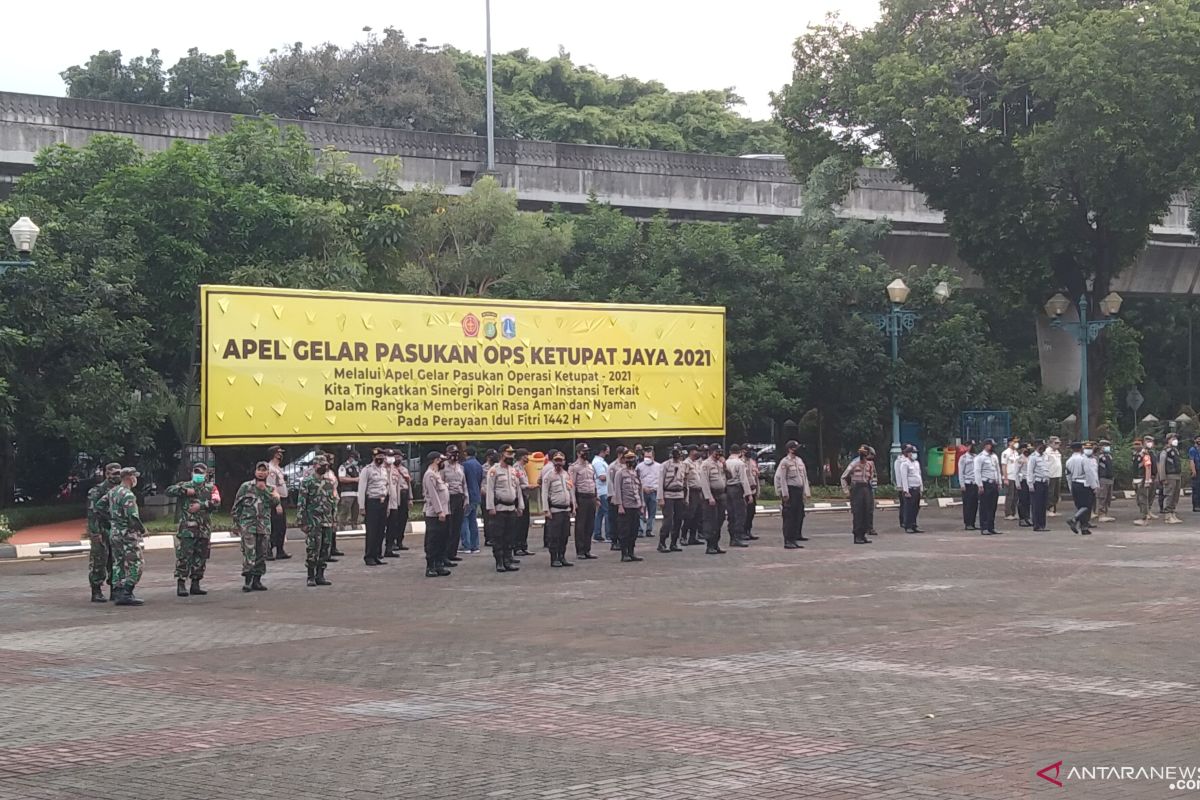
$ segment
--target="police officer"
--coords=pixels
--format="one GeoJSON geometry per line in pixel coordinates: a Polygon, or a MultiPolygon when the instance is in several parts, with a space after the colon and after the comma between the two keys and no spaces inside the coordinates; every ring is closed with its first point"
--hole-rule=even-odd
{"type": "Polygon", "coordinates": [[[425,537],[426,577],[444,577],[452,574],[446,569],[447,549],[446,541],[450,530],[451,503],[449,489],[443,473],[444,456],[441,452],[431,451],[427,456],[427,468],[422,479],[426,532],[425,537]]]}
{"type": "Polygon", "coordinates": [[[704,504],[703,527],[707,545],[705,554],[722,554],[726,552],[719,548],[721,528],[726,516],[726,498],[727,480],[725,468],[721,458],[723,449],[719,443],[715,443],[709,447],[709,455],[701,464],[701,488],[704,504]]]}
{"type": "Polygon", "coordinates": [[[959,455],[958,462],[958,475],[962,498],[963,521],[965,530],[976,530],[976,522],[979,504],[979,487],[975,479],[975,467],[974,441],[966,442],[967,450],[959,455]]]}
{"type": "Polygon", "coordinates": [[[493,553],[497,573],[518,571],[517,562],[512,556],[518,515],[524,511],[524,499],[521,487],[520,471],[515,465],[515,452],[511,445],[506,445],[501,449],[501,460],[488,471],[486,483],[487,500],[486,504],[488,516],[493,522],[491,534],[493,553]]]}
{"type": "Polygon", "coordinates": [[[269,468],[268,485],[278,497],[277,503],[271,510],[271,528],[268,552],[264,556],[266,560],[286,560],[292,557],[284,551],[286,537],[287,519],[283,504],[288,495],[287,482],[281,466],[284,458],[284,449],[277,445],[269,448],[269,468]]]}
{"type": "Polygon", "coordinates": [[[688,449],[688,458],[684,461],[685,469],[686,511],[681,536],[685,537],[681,543],[685,546],[700,544],[699,537],[703,530],[703,516],[706,505],[702,486],[701,459],[701,447],[692,443],[688,449]]]}
{"type": "Polygon", "coordinates": [[[1064,474],[1068,482],[1075,508],[1074,514],[1067,520],[1068,525],[1075,534],[1090,535],[1089,523],[1096,490],[1100,487],[1096,464],[1092,456],[1094,448],[1092,443],[1071,442],[1072,453],[1064,467],[1064,474]]]}
{"type": "Polygon", "coordinates": [[[785,549],[801,549],[799,542],[808,540],[803,535],[803,526],[805,518],[805,499],[812,496],[804,460],[798,455],[799,443],[794,440],[786,442],[787,455],[780,460],[775,472],[774,481],[775,490],[781,501],[783,521],[783,537],[785,549]]]}
{"type": "Polygon", "coordinates": [[[448,488],[450,508],[446,540],[445,561],[450,564],[461,562],[458,552],[462,527],[468,502],[465,471],[460,461],[460,448],[452,443],[446,449],[441,471],[448,488]]]}
{"type": "Polygon", "coordinates": [[[1031,522],[1034,532],[1047,532],[1047,517],[1049,497],[1049,474],[1050,464],[1045,455],[1046,443],[1042,440],[1036,440],[1034,444],[1034,452],[1030,455],[1027,467],[1028,482],[1031,488],[1031,522]]]}
{"type": "Polygon", "coordinates": [[[899,462],[898,489],[903,497],[904,519],[901,527],[907,532],[911,534],[924,532],[917,526],[917,520],[920,510],[921,493],[923,488],[923,481],[915,447],[908,443],[902,450],[902,456],[899,462]]]}
{"type": "Polygon", "coordinates": [[[731,547],[748,547],[745,529],[746,507],[752,493],[745,463],[742,459],[743,448],[738,443],[730,446],[730,456],[725,460],[726,483],[726,506],[731,547]]]}
{"type": "Polygon", "coordinates": [[[1100,451],[1096,457],[1100,488],[1097,500],[1097,506],[1098,514],[1095,522],[1101,523],[1117,521],[1109,513],[1111,503],[1113,496],[1113,488],[1115,475],[1111,441],[1102,438],[1099,443],[1100,451]]]}
{"type": "Polygon", "coordinates": [[[983,444],[982,452],[975,459],[975,475],[980,488],[979,528],[982,535],[996,535],[1002,532],[995,531],[995,519],[998,501],[1000,483],[1002,479],[999,460],[994,451],[995,441],[987,438],[983,444]]]}
{"type": "Polygon", "coordinates": [[[641,516],[645,501],[641,480],[636,470],[637,456],[636,451],[626,451],[624,465],[617,475],[613,500],[617,503],[618,523],[618,530],[620,534],[621,562],[636,562],[644,560],[635,554],[636,543],[639,535],[641,516]]]}
{"type": "Polygon", "coordinates": [[[359,478],[358,495],[359,507],[363,511],[365,527],[364,562],[367,566],[378,566],[387,563],[382,560],[384,539],[386,535],[390,489],[391,471],[385,463],[386,455],[382,448],[375,448],[372,453],[372,463],[361,468],[359,478]]]}
{"type": "Polygon", "coordinates": [[[523,499],[523,506],[517,517],[517,521],[512,549],[514,555],[527,556],[532,556],[533,552],[528,550],[528,539],[531,522],[531,501],[534,491],[529,481],[528,470],[529,452],[524,449],[517,449],[515,453],[515,464],[517,468],[523,499]]]}
{"type": "Polygon", "coordinates": [[[850,499],[852,516],[852,526],[853,540],[855,544],[867,544],[871,543],[866,534],[873,524],[873,498],[870,486],[875,479],[875,464],[869,457],[870,449],[868,445],[864,444],[858,448],[858,457],[849,464],[842,474],[841,479],[843,489],[850,499]]]}
{"type": "Polygon", "coordinates": [[[658,495],[662,500],[664,516],[659,538],[658,552],[683,552],[678,544],[687,512],[686,488],[686,466],[684,462],[682,444],[677,444],[672,447],[670,460],[661,465],[660,480],[658,495]],[[670,540],[670,548],[667,547],[668,536],[670,540]]]}
{"type": "Polygon", "coordinates": [[[601,504],[598,495],[596,474],[588,444],[582,443],[577,446],[576,459],[568,469],[568,479],[574,489],[574,501],[576,517],[575,526],[575,546],[577,558],[584,560],[591,560],[597,558],[591,554],[592,538],[601,504]]]}
{"type": "Polygon", "coordinates": [[[1182,520],[1175,514],[1181,489],[1182,467],[1183,457],[1178,448],[1179,444],[1178,435],[1173,432],[1168,435],[1167,444],[1159,454],[1159,473],[1162,485],[1163,509],[1166,524],[1181,524],[1182,520]]]}
{"type": "Polygon", "coordinates": [[[753,526],[757,511],[757,504],[760,488],[760,470],[757,459],[757,454],[747,446],[743,459],[745,464],[751,492],[746,504],[745,538],[752,541],[760,539],[753,532],[753,526]]]}
{"type": "MultiPolygon", "coordinates": [[[[562,452],[558,451],[553,454],[551,471],[543,474],[540,481],[541,505],[545,518],[546,537],[551,559],[551,567],[569,567],[574,565],[567,561],[565,556],[567,543],[570,533],[570,522],[571,514],[576,511],[576,503],[566,467],[565,456],[562,452]]],[[[579,514],[586,516],[594,512],[594,506],[590,506],[579,514]]],[[[580,540],[577,534],[576,547],[580,546],[580,540]]]]}

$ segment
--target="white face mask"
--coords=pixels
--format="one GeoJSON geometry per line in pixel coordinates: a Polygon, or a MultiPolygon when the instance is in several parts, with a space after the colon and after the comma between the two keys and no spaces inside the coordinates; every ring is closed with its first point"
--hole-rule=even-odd
{"type": "Polygon", "coordinates": [[[1105,446],[1102,450],[1106,453],[1111,453],[1111,446],[1105,446]]]}
{"type": "Polygon", "coordinates": [[[914,453],[909,453],[909,458],[914,461],[917,459],[917,455],[914,453]]]}
{"type": "Polygon", "coordinates": [[[653,459],[654,460],[652,456],[645,456],[644,458],[644,462],[648,464],[653,463],[653,459]]]}
{"type": "Polygon", "coordinates": [[[1084,448],[1082,453],[1086,456],[1090,456],[1093,454],[1093,450],[1090,448],[1084,448]]]}
{"type": "Polygon", "coordinates": [[[1170,442],[1170,446],[1173,447],[1177,447],[1179,442],[1177,441],[1179,440],[1171,440],[1170,442]]]}
{"type": "Polygon", "coordinates": [[[391,465],[395,463],[395,461],[394,457],[386,457],[385,459],[385,463],[389,465],[391,465]]]}

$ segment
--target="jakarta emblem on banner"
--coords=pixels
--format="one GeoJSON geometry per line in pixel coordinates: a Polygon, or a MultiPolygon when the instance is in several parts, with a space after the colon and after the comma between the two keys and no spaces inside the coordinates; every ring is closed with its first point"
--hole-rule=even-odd
{"type": "Polygon", "coordinates": [[[457,439],[462,437],[513,438],[575,438],[592,435],[677,436],[724,433],[724,309],[708,307],[554,303],[215,286],[202,286],[202,439],[205,444],[457,439]]]}

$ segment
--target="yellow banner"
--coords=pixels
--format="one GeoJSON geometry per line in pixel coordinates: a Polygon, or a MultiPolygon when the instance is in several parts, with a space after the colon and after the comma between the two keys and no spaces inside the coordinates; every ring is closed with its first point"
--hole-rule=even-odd
{"type": "Polygon", "coordinates": [[[581,438],[594,435],[683,436],[724,433],[724,308],[529,302],[212,286],[201,289],[202,329],[202,440],[205,444],[314,443],[437,440],[468,438],[581,438]]]}

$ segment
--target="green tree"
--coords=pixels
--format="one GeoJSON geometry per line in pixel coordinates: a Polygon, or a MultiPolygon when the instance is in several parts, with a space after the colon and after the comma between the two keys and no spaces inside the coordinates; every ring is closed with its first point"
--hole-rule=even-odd
{"type": "Polygon", "coordinates": [[[124,64],[121,50],[102,50],[90,57],[85,65],[73,65],[59,74],[67,87],[67,96],[77,98],[157,105],[164,104],[166,85],[159,51],[155,48],[148,57],[137,57],[124,64]]]}
{"type": "Polygon", "coordinates": [[[260,66],[261,83],[256,95],[262,111],[286,118],[306,120],[319,119],[334,122],[415,130],[460,133],[470,132],[483,112],[479,100],[468,95],[455,70],[452,59],[423,45],[410,43],[401,30],[388,27],[381,38],[373,34],[347,50],[328,44],[306,49],[300,42],[280,53],[272,53],[260,66]]]}
{"type": "Polygon", "coordinates": [[[178,61],[168,72],[168,84],[164,99],[168,105],[201,110],[236,113],[253,113],[255,109],[254,102],[250,95],[255,77],[248,67],[248,62],[238,59],[232,49],[217,55],[203,54],[196,48],[190,48],[186,56],[178,61]]]}
{"type": "MultiPolygon", "coordinates": [[[[775,98],[779,118],[791,135],[793,163],[800,172],[833,152],[856,161],[878,149],[893,159],[902,177],[915,185],[940,209],[964,259],[1011,303],[1037,308],[1056,289],[1096,301],[1107,294],[1115,277],[1138,256],[1174,192],[1194,184],[1200,164],[1200,129],[1194,109],[1200,93],[1200,15],[1195,0],[1130,3],[1113,0],[1080,0],[962,3],[951,0],[887,0],[878,24],[862,32],[833,23],[813,29],[796,43],[794,81],[775,98]]],[[[1098,401],[1103,391],[1104,343],[1100,338],[1088,377],[1089,393],[1098,401]]],[[[1097,420],[1103,408],[1093,401],[1097,420]]]]}

